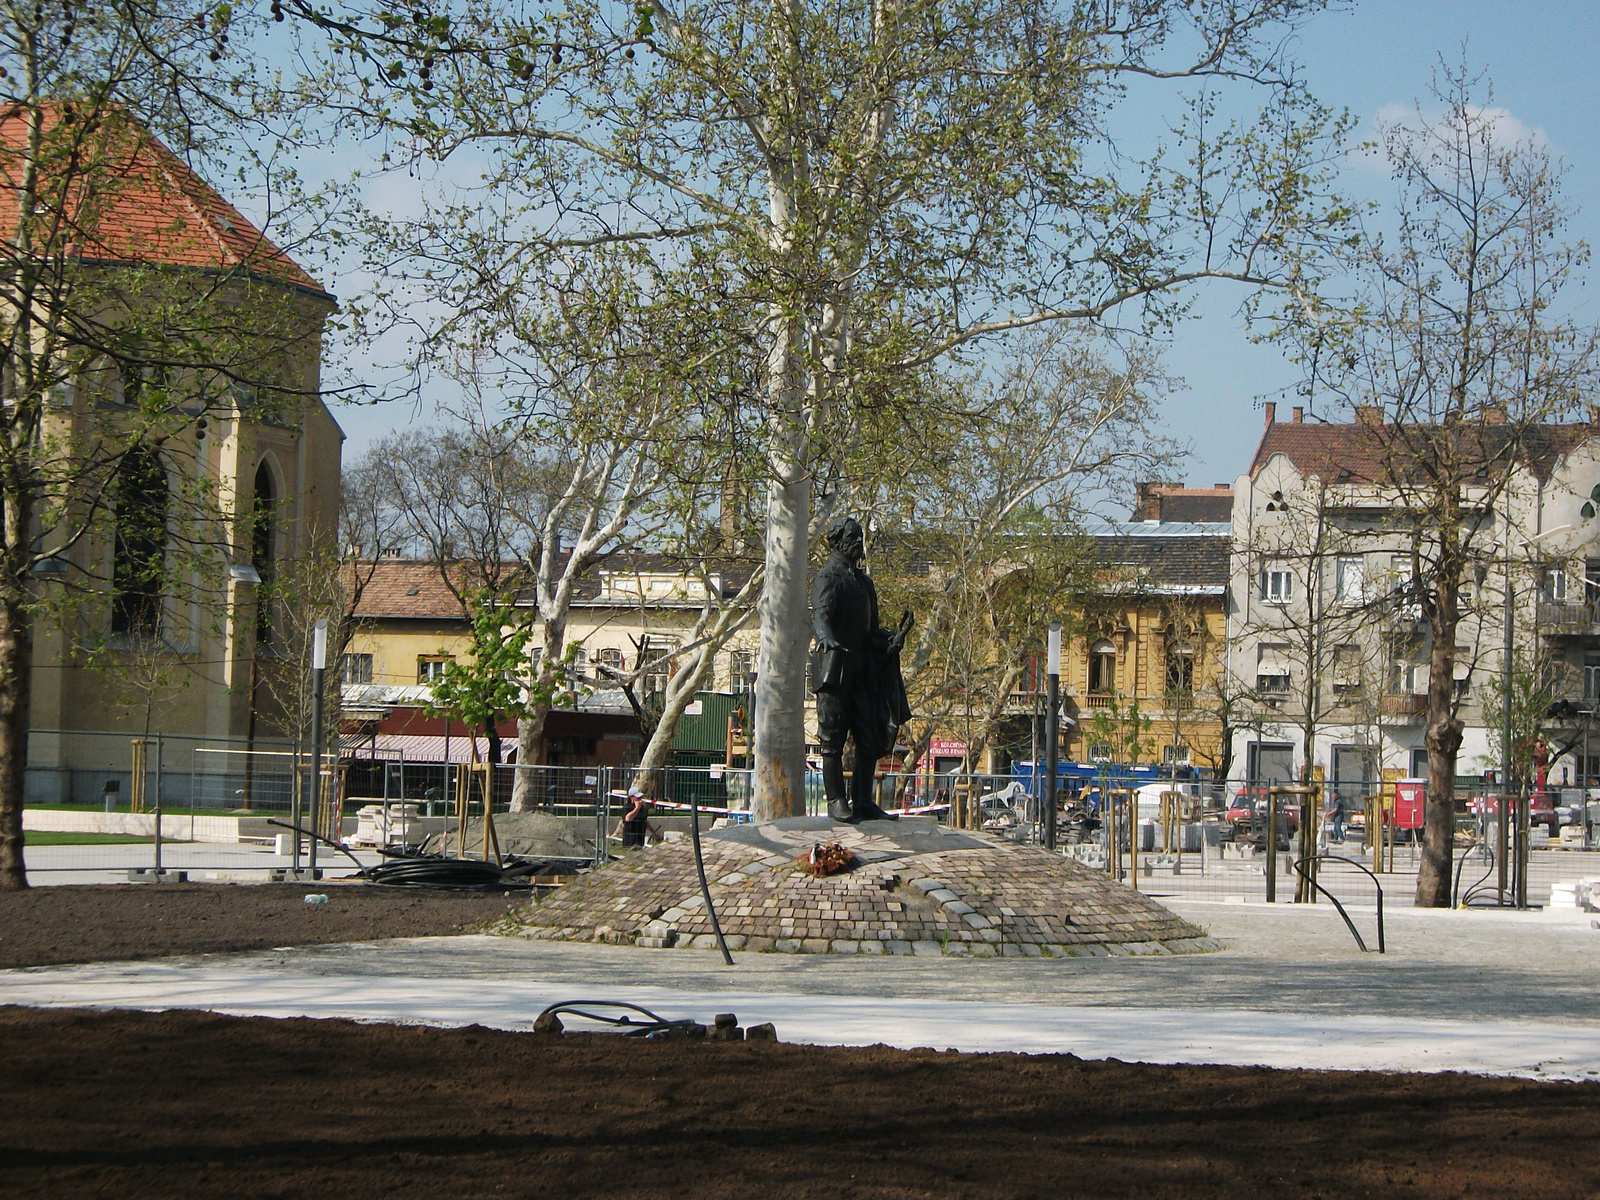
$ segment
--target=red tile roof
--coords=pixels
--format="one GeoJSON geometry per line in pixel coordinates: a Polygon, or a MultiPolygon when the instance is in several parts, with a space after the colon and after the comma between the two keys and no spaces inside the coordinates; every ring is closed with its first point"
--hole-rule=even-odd
{"type": "MultiPolygon", "coordinates": [[[[1392,471],[1405,460],[1405,430],[1423,431],[1424,427],[1355,423],[1291,422],[1268,423],[1248,472],[1254,477],[1272,455],[1283,453],[1302,474],[1315,474],[1330,483],[1371,483],[1393,478],[1392,471]]],[[[1600,434],[1600,426],[1580,422],[1536,425],[1520,428],[1509,425],[1483,424],[1464,427],[1479,443],[1468,452],[1467,462],[1491,462],[1514,450],[1539,480],[1548,480],[1560,459],[1580,444],[1600,434]],[[1520,436],[1521,446],[1513,444],[1520,436]]]]}
{"type": "MultiPolygon", "coordinates": [[[[431,561],[387,560],[358,563],[354,568],[365,582],[354,616],[365,618],[414,618],[463,619],[461,604],[447,586],[437,567],[431,561]]],[[[471,590],[463,587],[464,594],[471,590]]]]}
{"type": "MultiPolygon", "coordinates": [[[[354,614],[358,618],[442,619],[463,620],[462,608],[432,560],[387,558],[355,564],[355,569],[366,582],[354,614]]],[[[607,558],[596,570],[575,581],[574,602],[580,605],[600,602],[602,587],[601,572],[651,572],[684,570],[682,560],[640,552],[620,552],[607,558]]],[[[748,565],[730,562],[721,566],[724,593],[731,596],[750,576],[748,565]]],[[[503,562],[503,577],[517,587],[519,562],[503,562]]],[[[459,587],[464,595],[469,595],[476,589],[463,567],[459,587]]],[[[674,598],[673,603],[692,603],[698,608],[698,603],[674,598]]]]}
{"type": "MultiPolygon", "coordinates": [[[[46,151],[43,169],[48,176],[51,162],[72,162],[83,179],[65,181],[72,199],[62,227],[51,240],[56,247],[67,244],[68,252],[86,259],[247,272],[279,280],[326,296],[320,284],[155,137],[112,113],[91,133],[80,124],[63,125],[61,108],[53,106],[45,112],[46,151]],[[110,185],[90,184],[82,162],[91,157],[104,158],[95,178],[110,185]]],[[[0,222],[0,239],[10,242],[16,226],[17,194],[27,138],[27,116],[14,109],[0,117],[0,194],[0,222]]]]}

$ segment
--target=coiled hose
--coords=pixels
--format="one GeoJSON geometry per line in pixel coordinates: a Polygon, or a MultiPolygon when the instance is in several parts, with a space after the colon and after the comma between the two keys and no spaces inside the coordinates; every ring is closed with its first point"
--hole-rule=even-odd
{"type": "Polygon", "coordinates": [[[365,866],[341,843],[293,824],[269,818],[268,823],[312,837],[346,854],[358,868],[353,877],[375,884],[390,886],[482,891],[524,891],[533,889],[532,881],[494,863],[480,860],[447,858],[433,855],[395,857],[373,866],[365,866]]]}

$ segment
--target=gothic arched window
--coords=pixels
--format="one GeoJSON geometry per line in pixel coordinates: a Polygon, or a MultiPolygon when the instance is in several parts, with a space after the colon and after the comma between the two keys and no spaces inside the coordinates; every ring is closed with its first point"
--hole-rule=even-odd
{"type": "Polygon", "coordinates": [[[1110,640],[1101,638],[1092,644],[1089,651],[1089,666],[1088,689],[1090,694],[1107,695],[1116,692],[1116,648],[1110,640]]]}
{"type": "Polygon", "coordinates": [[[169,509],[168,481],[165,470],[155,452],[142,447],[127,452],[117,470],[113,492],[115,511],[115,535],[112,580],[112,631],[116,633],[152,636],[159,632],[169,509]]]}
{"type": "Polygon", "coordinates": [[[264,459],[259,465],[254,479],[252,522],[252,562],[261,580],[257,593],[257,639],[261,644],[271,641],[272,621],[271,586],[273,579],[276,491],[271,471],[264,459]]]}

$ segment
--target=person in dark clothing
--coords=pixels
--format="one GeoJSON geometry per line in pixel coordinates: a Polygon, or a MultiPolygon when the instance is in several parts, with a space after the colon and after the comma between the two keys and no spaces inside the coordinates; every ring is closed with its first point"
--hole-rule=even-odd
{"type": "Polygon", "coordinates": [[[637,787],[629,791],[627,806],[618,824],[623,848],[627,849],[643,847],[649,842],[658,842],[662,839],[659,831],[650,820],[651,808],[649,799],[637,787]]]}
{"type": "Polygon", "coordinates": [[[812,666],[822,757],[824,787],[830,817],[843,822],[892,818],[873,801],[875,763],[893,748],[898,731],[911,717],[898,659],[914,619],[907,610],[896,630],[881,628],[875,586],[860,564],[865,552],[862,528],[854,518],[844,517],[831,524],[827,535],[833,553],[813,581],[814,656],[812,666]],[[847,736],[855,743],[855,767],[847,799],[842,758],[847,736]]]}

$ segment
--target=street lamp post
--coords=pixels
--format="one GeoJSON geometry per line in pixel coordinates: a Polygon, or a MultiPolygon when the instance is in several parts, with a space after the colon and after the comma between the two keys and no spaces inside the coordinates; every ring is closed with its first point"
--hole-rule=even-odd
{"type": "Polygon", "coordinates": [[[1053,620],[1049,626],[1047,649],[1046,733],[1045,738],[1046,776],[1044,792],[1043,843],[1046,850],[1056,850],[1059,735],[1059,683],[1061,652],[1061,623],[1053,620]]]}
{"type": "Polygon", "coordinates": [[[327,631],[328,621],[320,618],[313,627],[311,716],[312,734],[311,793],[309,807],[310,842],[308,863],[312,878],[316,879],[319,820],[322,787],[321,776],[322,757],[324,751],[323,706],[325,678],[327,631]]]}

